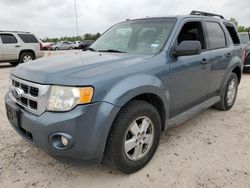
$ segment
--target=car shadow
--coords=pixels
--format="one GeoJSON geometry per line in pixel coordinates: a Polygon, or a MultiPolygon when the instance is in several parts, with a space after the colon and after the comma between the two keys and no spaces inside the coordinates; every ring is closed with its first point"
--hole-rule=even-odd
{"type": "Polygon", "coordinates": [[[0,69],[3,68],[7,68],[16,67],[16,65],[12,65],[8,63],[1,63],[0,65],[0,69]]]}

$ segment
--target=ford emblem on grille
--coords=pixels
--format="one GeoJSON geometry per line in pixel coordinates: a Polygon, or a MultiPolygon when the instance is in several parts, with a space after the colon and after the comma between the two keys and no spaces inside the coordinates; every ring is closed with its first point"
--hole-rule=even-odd
{"type": "Polygon", "coordinates": [[[19,88],[15,88],[11,91],[13,96],[18,99],[22,97],[22,94],[25,92],[21,89],[19,88]]]}

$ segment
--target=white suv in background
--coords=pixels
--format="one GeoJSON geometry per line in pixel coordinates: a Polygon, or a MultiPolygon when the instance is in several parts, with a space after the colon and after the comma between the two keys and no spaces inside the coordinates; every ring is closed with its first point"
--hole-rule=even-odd
{"type": "Polygon", "coordinates": [[[16,65],[20,63],[24,63],[33,60],[37,58],[43,57],[44,53],[44,52],[41,51],[41,44],[40,44],[38,39],[32,34],[28,32],[10,31],[0,31],[0,62],[8,62],[11,64],[16,65]]]}

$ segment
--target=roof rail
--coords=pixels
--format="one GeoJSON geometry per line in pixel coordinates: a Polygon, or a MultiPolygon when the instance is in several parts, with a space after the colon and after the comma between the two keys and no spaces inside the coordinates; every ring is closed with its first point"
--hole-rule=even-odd
{"type": "Polygon", "coordinates": [[[222,19],[226,19],[221,15],[216,14],[205,12],[193,10],[190,14],[191,15],[197,15],[208,16],[212,17],[216,16],[221,18],[222,19]]]}
{"type": "Polygon", "coordinates": [[[0,32],[8,32],[21,33],[29,33],[31,32],[21,31],[12,31],[4,30],[0,30],[0,32]]]}

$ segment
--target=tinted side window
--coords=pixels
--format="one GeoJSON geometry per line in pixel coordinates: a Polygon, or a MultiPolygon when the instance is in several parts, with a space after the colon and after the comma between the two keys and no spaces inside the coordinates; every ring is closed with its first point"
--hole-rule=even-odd
{"type": "Polygon", "coordinates": [[[14,35],[8,34],[2,34],[0,35],[1,37],[2,43],[5,44],[10,44],[17,43],[18,42],[14,35]]]}
{"type": "Polygon", "coordinates": [[[30,34],[18,34],[18,35],[22,40],[24,43],[39,43],[37,39],[36,39],[34,35],[30,34]]]}
{"type": "Polygon", "coordinates": [[[240,44],[240,40],[238,36],[237,32],[234,26],[228,23],[224,23],[224,24],[226,27],[230,35],[232,40],[235,45],[240,44]]]}
{"type": "Polygon", "coordinates": [[[185,23],[185,24],[182,29],[177,39],[178,44],[179,44],[183,41],[187,41],[192,40],[199,41],[201,43],[202,49],[206,49],[206,41],[205,43],[203,28],[201,22],[198,22],[194,21],[196,22],[191,22],[185,23]]]}
{"type": "Polygon", "coordinates": [[[226,40],[224,32],[219,24],[215,22],[206,22],[207,31],[208,39],[209,48],[212,49],[216,49],[226,47],[226,40]]]}

